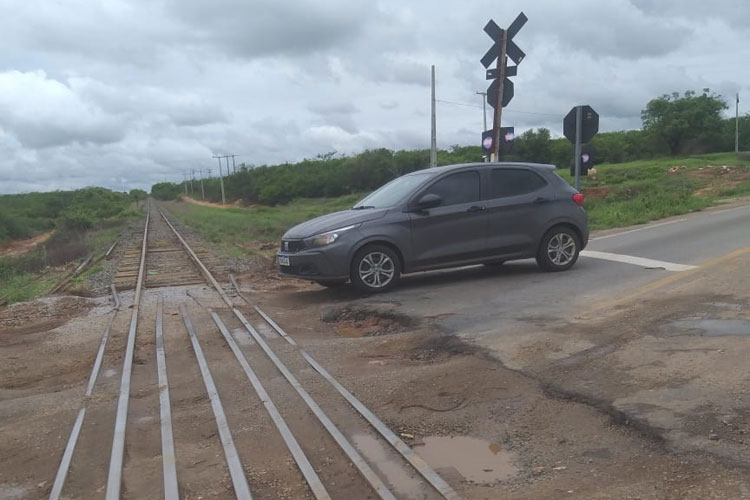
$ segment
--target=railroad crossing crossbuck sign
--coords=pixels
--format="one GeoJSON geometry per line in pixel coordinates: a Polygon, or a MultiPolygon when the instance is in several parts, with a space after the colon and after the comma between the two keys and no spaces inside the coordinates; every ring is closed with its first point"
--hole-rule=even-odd
{"type": "Polygon", "coordinates": [[[487,101],[493,108],[497,105],[500,82],[500,63],[504,64],[503,71],[503,94],[502,107],[506,107],[514,95],[514,84],[509,78],[517,75],[517,65],[524,59],[525,54],[512,39],[529,19],[521,12],[507,30],[503,30],[491,19],[483,29],[492,39],[494,43],[481,59],[482,64],[486,69],[486,80],[493,80],[487,90],[487,101]],[[498,68],[488,68],[491,64],[501,56],[503,32],[505,32],[505,55],[514,62],[516,66],[507,66],[507,59],[498,62],[498,68]]]}
{"type": "MultiPolygon", "coordinates": [[[[512,140],[503,140],[501,134],[502,108],[508,105],[514,95],[514,83],[508,78],[517,75],[517,67],[524,58],[525,54],[512,39],[529,19],[521,12],[506,30],[502,29],[491,19],[483,29],[492,38],[493,44],[480,61],[486,70],[486,80],[493,80],[487,89],[486,96],[488,104],[494,108],[493,129],[483,132],[482,143],[485,152],[489,153],[491,162],[499,159],[502,144],[506,145],[512,144],[512,140]],[[508,66],[508,59],[512,60],[517,66],[508,66]],[[490,68],[491,63],[496,62],[496,68],[490,68]]],[[[509,152],[504,147],[505,152],[509,152]]]]}

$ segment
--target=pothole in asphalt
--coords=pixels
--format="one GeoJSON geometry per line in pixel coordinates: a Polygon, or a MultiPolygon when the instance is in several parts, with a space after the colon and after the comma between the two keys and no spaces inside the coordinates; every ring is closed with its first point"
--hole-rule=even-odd
{"type": "Polygon", "coordinates": [[[704,336],[733,336],[750,335],[750,320],[728,319],[701,319],[699,320],[684,320],[672,321],[670,325],[683,330],[700,330],[704,336]]]}
{"type": "Polygon", "coordinates": [[[505,450],[498,444],[467,436],[456,436],[452,437],[440,436],[423,437],[422,443],[415,445],[415,451],[434,469],[454,468],[468,481],[481,484],[487,484],[512,478],[519,473],[519,468],[514,464],[515,458],[513,453],[505,450]]]}
{"type": "Polygon", "coordinates": [[[361,337],[387,335],[398,333],[417,323],[413,318],[392,311],[354,306],[347,306],[342,308],[326,308],[321,313],[321,318],[324,322],[332,323],[337,334],[347,337],[361,337]]]}

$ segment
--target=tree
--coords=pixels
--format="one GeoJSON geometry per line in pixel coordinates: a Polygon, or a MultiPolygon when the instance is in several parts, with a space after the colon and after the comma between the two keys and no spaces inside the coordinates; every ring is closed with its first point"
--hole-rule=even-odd
{"type": "Polygon", "coordinates": [[[686,91],[682,97],[676,92],[651,100],[641,114],[644,130],[666,144],[672,157],[690,146],[696,149],[706,151],[718,149],[722,122],[721,112],[728,107],[722,96],[714,94],[709,95],[706,88],[704,94],[698,95],[692,91],[686,91]]]}
{"type": "Polygon", "coordinates": [[[550,143],[551,137],[550,131],[545,128],[540,128],[536,130],[529,129],[516,138],[514,147],[515,151],[515,155],[523,161],[539,163],[550,163],[552,159],[550,143]]]}
{"type": "Polygon", "coordinates": [[[148,198],[148,194],[145,190],[139,189],[133,189],[129,192],[129,196],[136,204],[136,205],[140,207],[140,202],[148,198]]]}

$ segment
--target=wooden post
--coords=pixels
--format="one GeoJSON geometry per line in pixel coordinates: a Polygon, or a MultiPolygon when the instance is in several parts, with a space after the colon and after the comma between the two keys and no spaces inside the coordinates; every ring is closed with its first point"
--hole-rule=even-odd
{"type": "Polygon", "coordinates": [[[499,161],[501,133],[500,133],[502,113],[503,91],[505,75],[505,64],[507,45],[507,31],[503,29],[501,34],[500,53],[497,60],[498,78],[498,86],[497,101],[495,107],[493,125],[493,152],[489,161],[499,161]]]}

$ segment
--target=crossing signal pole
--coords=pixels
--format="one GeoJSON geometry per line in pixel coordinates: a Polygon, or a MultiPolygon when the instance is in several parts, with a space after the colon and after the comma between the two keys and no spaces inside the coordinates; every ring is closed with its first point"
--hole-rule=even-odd
{"type": "Polygon", "coordinates": [[[482,143],[483,148],[490,153],[490,161],[499,161],[503,137],[509,132],[513,138],[513,131],[509,129],[504,133],[501,126],[502,122],[502,108],[508,105],[514,94],[514,83],[508,78],[517,74],[517,67],[524,58],[526,54],[514,43],[513,38],[529,19],[521,12],[507,29],[502,29],[491,19],[483,29],[494,42],[492,46],[485,54],[480,61],[485,68],[489,68],[492,63],[496,60],[496,68],[486,70],[486,80],[493,80],[486,92],[488,104],[494,108],[493,130],[483,132],[482,143]],[[507,66],[507,59],[512,60],[517,66],[507,66]]]}

